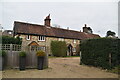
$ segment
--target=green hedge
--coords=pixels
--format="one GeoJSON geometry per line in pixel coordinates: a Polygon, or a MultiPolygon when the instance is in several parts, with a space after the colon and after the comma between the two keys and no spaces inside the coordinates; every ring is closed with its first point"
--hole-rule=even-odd
{"type": "Polygon", "coordinates": [[[104,38],[100,38],[98,39],[92,39],[86,40],[81,42],[80,46],[81,48],[82,58],[81,60],[83,64],[90,65],[98,67],[101,67],[105,69],[110,69],[116,66],[118,66],[118,65],[120,62],[120,45],[119,47],[120,43],[120,39],[104,38]],[[109,56],[110,52],[112,56],[112,65],[109,64],[109,56]]]}
{"type": "Polygon", "coordinates": [[[22,44],[22,39],[18,37],[17,38],[6,36],[0,36],[0,41],[1,39],[0,43],[5,44],[20,44],[18,45],[22,44]]]}
{"type": "Polygon", "coordinates": [[[51,49],[53,56],[59,57],[63,57],[67,56],[67,46],[65,41],[52,41],[51,44],[51,49]]]}
{"type": "Polygon", "coordinates": [[[2,50],[0,50],[0,56],[5,57],[6,56],[6,52],[2,50]]]}

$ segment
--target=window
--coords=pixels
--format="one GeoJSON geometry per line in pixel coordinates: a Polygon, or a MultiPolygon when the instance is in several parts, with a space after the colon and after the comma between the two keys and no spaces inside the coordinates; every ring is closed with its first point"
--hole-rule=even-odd
{"type": "Polygon", "coordinates": [[[45,41],[45,36],[38,36],[38,41],[45,41]]]}
{"type": "Polygon", "coordinates": [[[30,35],[27,35],[26,39],[29,40],[30,40],[30,35]]]}
{"type": "Polygon", "coordinates": [[[59,38],[58,40],[60,41],[64,41],[64,38],[59,38]]]}
{"type": "Polygon", "coordinates": [[[38,47],[38,51],[39,50],[45,51],[45,47],[44,46],[42,47],[38,47]]]}
{"type": "Polygon", "coordinates": [[[45,46],[31,46],[31,51],[37,51],[41,50],[45,52],[46,49],[45,46]]]}
{"type": "Polygon", "coordinates": [[[76,43],[76,40],[74,38],[73,43],[76,43]]]}
{"type": "Polygon", "coordinates": [[[76,48],[73,48],[73,52],[76,52],[76,48]]]}

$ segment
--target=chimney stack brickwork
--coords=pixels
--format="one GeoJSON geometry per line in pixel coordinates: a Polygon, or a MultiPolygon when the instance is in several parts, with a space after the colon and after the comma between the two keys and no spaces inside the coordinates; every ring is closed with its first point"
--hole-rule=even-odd
{"type": "Polygon", "coordinates": [[[50,27],[51,25],[51,23],[50,14],[45,18],[44,23],[44,25],[50,27]]]}

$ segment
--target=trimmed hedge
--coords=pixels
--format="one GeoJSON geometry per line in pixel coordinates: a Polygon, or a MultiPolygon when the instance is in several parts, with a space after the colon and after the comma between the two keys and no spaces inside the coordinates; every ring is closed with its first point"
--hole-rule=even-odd
{"type": "Polygon", "coordinates": [[[120,43],[120,39],[104,38],[100,38],[98,39],[89,39],[81,42],[80,46],[81,48],[82,58],[81,60],[83,64],[90,65],[98,67],[101,67],[105,69],[110,69],[114,67],[119,65],[120,61],[120,45],[119,47],[120,43]],[[109,55],[111,52],[112,60],[111,58],[112,62],[112,65],[110,65],[109,60],[109,55]]]}
{"type": "Polygon", "coordinates": [[[59,57],[63,57],[67,56],[67,46],[65,41],[52,41],[51,44],[51,49],[53,56],[59,57]]]}
{"type": "Polygon", "coordinates": [[[17,44],[21,45],[22,43],[22,39],[18,37],[17,38],[6,36],[0,36],[0,39],[3,41],[0,41],[0,43],[5,44],[17,44]]]}

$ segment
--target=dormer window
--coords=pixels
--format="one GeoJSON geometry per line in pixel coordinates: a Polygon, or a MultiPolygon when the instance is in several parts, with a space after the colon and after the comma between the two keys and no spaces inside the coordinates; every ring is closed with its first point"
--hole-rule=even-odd
{"type": "Polygon", "coordinates": [[[30,40],[30,35],[27,35],[26,39],[29,40],[30,40]]]}
{"type": "Polygon", "coordinates": [[[45,41],[45,36],[38,36],[38,41],[45,41]]]}

